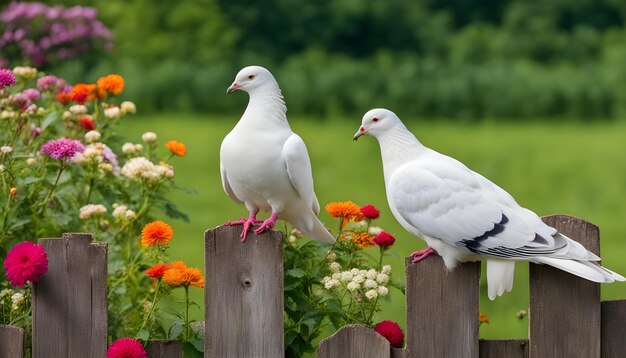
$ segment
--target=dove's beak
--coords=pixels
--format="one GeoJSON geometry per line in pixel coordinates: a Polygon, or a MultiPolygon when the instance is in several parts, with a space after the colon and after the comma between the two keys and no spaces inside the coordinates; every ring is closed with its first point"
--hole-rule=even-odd
{"type": "Polygon", "coordinates": [[[359,137],[368,133],[366,129],[364,127],[360,127],[360,128],[356,133],[353,138],[353,140],[357,141],[359,137]]]}
{"type": "Polygon", "coordinates": [[[226,93],[229,94],[238,89],[239,89],[239,85],[235,82],[227,89],[226,93]]]}

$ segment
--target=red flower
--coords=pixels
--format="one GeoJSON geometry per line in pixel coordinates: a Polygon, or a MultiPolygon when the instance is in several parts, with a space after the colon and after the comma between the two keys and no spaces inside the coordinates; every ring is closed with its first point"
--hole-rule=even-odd
{"type": "Polygon", "coordinates": [[[140,342],[134,339],[128,338],[121,338],[111,344],[107,351],[106,358],[147,358],[148,356],[146,351],[140,342]]]}
{"type": "Polygon", "coordinates": [[[386,320],[378,323],[374,328],[375,331],[387,339],[390,343],[392,347],[402,348],[404,339],[404,334],[400,326],[395,322],[386,320]]]}
{"type": "Polygon", "coordinates": [[[91,118],[89,117],[91,116],[84,116],[79,119],[79,123],[82,128],[88,131],[93,130],[96,128],[95,124],[91,118]]]}
{"type": "Polygon", "coordinates": [[[384,231],[383,231],[373,239],[373,242],[377,245],[383,248],[387,248],[391,246],[395,243],[395,237],[388,233],[384,231]]]}
{"type": "Polygon", "coordinates": [[[31,242],[22,242],[15,245],[8,253],[4,263],[6,274],[12,285],[16,286],[23,287],[26,281],[37,282],[41,276],[48,270],[48,259],[43,246],[35,244],[31,242]]]}
{"type": "Polygon", "coordinates": [[[360,209],[363,216],[369,219],[374,220],[379,218],[380,216],[380,210],[379,210],[374,206],[370,204],[364,206],[360,209]]]}
{"type": "Polygon", "coordinates": [[[160,278],[164,275],[165,271],[171,268],[171,265],[166,264],[162,263],[158,263],[156,264],[145,271],[147,275],[153,278],[160,278]]]}

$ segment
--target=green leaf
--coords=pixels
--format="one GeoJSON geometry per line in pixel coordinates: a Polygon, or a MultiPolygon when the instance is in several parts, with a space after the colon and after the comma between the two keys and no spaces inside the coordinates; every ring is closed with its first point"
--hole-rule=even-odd
{"type": "Polygon", "coordinates": [[[202,351],[197,350],[193,343],[189,342],[185,342],[184,344],[183,342],[183,353],[185,358],[202,358],[204,355],[202,351]]]}
{"type": "Polygon", "coordinates": [[[135,338],[139,340],[146,341],[149,339],[150,335],[149,336],[149,331],[145,328],[144,328],[136,334],[135,338]]]}
{"type": "Polygon", "coordinates": [[[287,275],[292,277],[299,278],[303,277],[306,273],[303,269],[299,268],[295,268],[287,271],[286,272],[287,275]]]}
{"type": "Polygon", "coordinates": [[[189,219],[188,215],[182,212],[177,209],[176,205],[170,202],[167,202],[163,207],[162,209],[165,214],[171,218],[176,219],[181,219],[187,223],[189,223],[189,219]]]}
{"type": "Polygon", "coordinates": [[[204,352],[204,339],[197,338],[193,338],[188,342],[190,343],[194,346],[196,350],[200,352],[204,352]]]}
{"type": "Polygon", "coordinates": [[[178,338],[183,331],[184,329],[184,324],[182,321],[176,320],[172,325],[169,330],[169,339],[174,339],[178,338]]]}
{"type": "Polygon", "coordinates": [[[56,120],[58,119],[58,112],[55,111],[47,115],[42,122],[41,127],[42,131],[44,130],[51,124],[56,120]]]}

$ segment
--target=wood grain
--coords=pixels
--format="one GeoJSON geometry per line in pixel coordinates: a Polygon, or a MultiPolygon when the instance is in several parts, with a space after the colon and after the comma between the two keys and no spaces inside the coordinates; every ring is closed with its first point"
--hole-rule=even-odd
{"type": "Polygon", "coordinates": [[[528,349],[528,340],[513,339],[497,340],[483,340],[481,339],[479,343],[480,351],[479,358],[527,358],[529,354],[528,349]]]}
{"type": "Polygon", "coordinates": [[[601,307],[602,322],[601,329],[602,334],[601,345],[602,358],[620,358],[626,356],[626,299],[621,300],[607,301],[602,302],[601,307]]]}
{"type": "MultiPolygon", "coordinates": [[[[600,285],[549,266],[530,264],[529,357],[600,357],[600,324],[601,320],[600,285]]],[[[599,231],[598,227],[584,220],[569,216],[561,215],[543,217],[545,223],[555,228],[563,234],[580,243],[595,254],[599,254],[599,231]]]]}
{"type": "Polygon", "coordinates": [[[0,358],[23,358],[24,354],[23,346],[24,342],[24,329],[16,327],[7,325],[0,325],[0,358]]]}
{"type": "Polygon", "coordinates": [[[391,349],[389,341],[373,330],[363,325],[348,325],[343,327],[331,336],[321,341],[318,347],[318,358],[333,358],[337,357],[348,358],[377,357],[375,358],[387,358],[391,356],[391,349]]]}
{"type": "Polygon", "coordinates": [[[148,354],[148,358],[182,358],[183,356],[181,342],[173,340],[148,340],[146,348],[148,354]]]}
{"type": "Polygon", "coordinates": [[[411,264],[411,257],[406,257],[406,294],[407,324],[406,357],[427,357],[456,358],[479,357],[479,295],[480,263],[475,262],[461,264],[451,272],[447,270],[441,257],[437,255],[431,255],[417,264],[411,264]]]}
{"type": "Polygon", "coordinates": [[[33,287],[33,357],[65,357],[69,358],[88,357],[106,357],[107,341],[107,250],[105,243],[91,243],[91,234],[69,233],[58,239],[40,239],[39,243],[44,246],[49,260],[48,270],[33,287]]]}
{"type": "Polygon", "coordinates": [[[245,242],[241,244],[239,236],[242,226],[222,226],[205,232],[205,271],[206,275],[205,292],[205,357],[284,357],[283,276],[282,234],[275,231],[267,231],[257,236],[252,231],[245,242]]]}

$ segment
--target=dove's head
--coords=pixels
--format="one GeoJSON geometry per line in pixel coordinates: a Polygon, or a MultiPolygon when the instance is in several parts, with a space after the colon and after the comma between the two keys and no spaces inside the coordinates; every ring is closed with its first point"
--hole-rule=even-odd
{"type": "Polygon", "coordinates": [[[240,70],[236,76],[234,81],[231,86],[227,90],[227,94],[228,94],[236,90],[241,90],[250,93],[256,89],[271,85],[271,87],[277,87],[277,83],[272,74],[266,69],[260,66],[249,66],[240,70]]]}
{"type": "Polygon", "coordinates": [[[380,108],[376,108],[369,111],[364,115],[359,129],[352,139],[356,140],[363,135],[370,135],[376,138],[398,125],[403,125],[395,113],[389,110],[380,108]]]}

